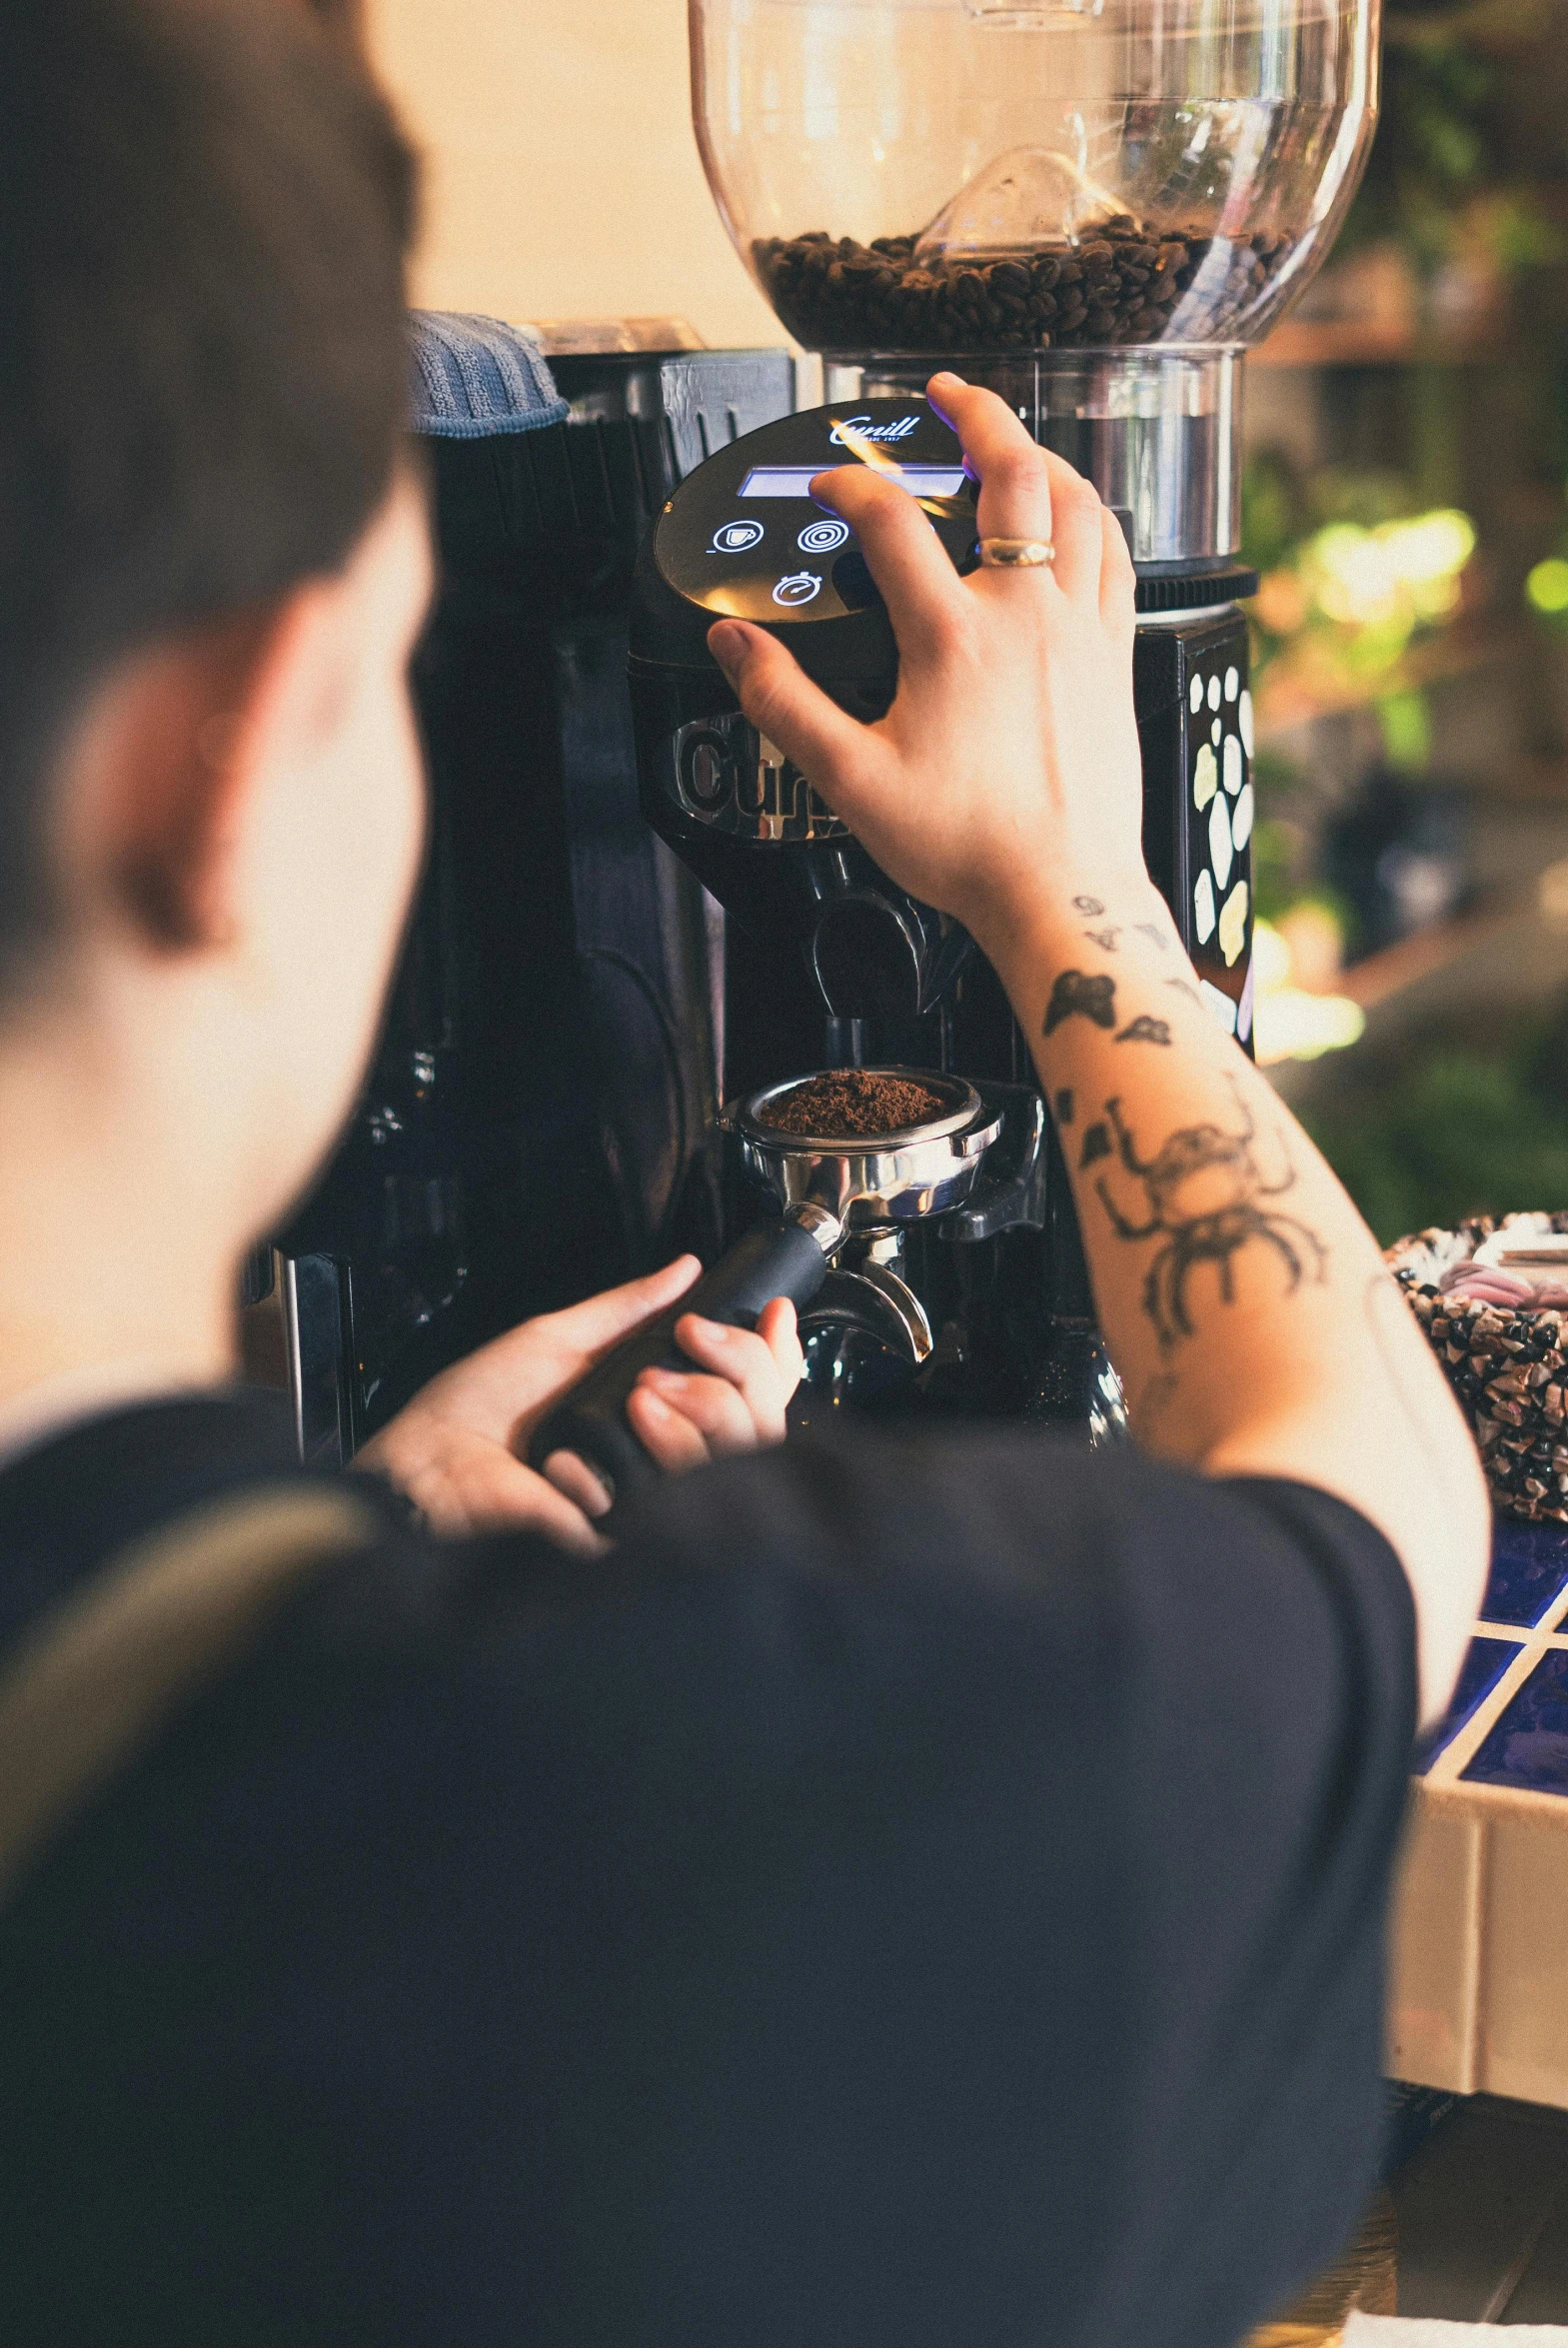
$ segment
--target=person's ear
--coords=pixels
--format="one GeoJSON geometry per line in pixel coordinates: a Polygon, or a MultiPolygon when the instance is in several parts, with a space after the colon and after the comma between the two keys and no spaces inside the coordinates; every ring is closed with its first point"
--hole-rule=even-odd
{"type": "Polygon", "coordinates": [[[102,691],[79,743],[85,788],[77,808],[76,876],[157,954],[178,954],[230,944],[236,927],[230,884],[236,832],[280,663],[285,666],[302,616],[295,597],[191,632],[132,659],[102,691]]]}

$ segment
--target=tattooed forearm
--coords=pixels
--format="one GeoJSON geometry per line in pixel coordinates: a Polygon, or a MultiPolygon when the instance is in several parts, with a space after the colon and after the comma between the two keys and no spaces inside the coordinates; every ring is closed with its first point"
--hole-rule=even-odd
{"type": "Polygon", "coordinates": [[[1234,1258],[1255,1242],[1272,1251],[1287,1271],[1289,1293],[1307,1276],[1320,1284],[1326,1276],[1327,1250],[1304,1222],[1259,1203],[1293,1186],[1296,1176],[1287,1160],[1283,1179],[1267,1183],[1254,1154],[1255,1122],[1232,1077],[1229,1081],[1243,1128],[1238,1134],[1208,1122],[1175,1131],[1148,1160],[1140,1155],[1134,1136],[1122,1118],[1119,1097],[1104,1105],[1122,1167],[1141,1185],[1144,1220],[1134,1220],[1119,1207],[1103,1174],[1094,1185],[1117,1236],[1126,1241],[1162,1238],[1144,1281],[1142,1303],[1165,1352],[1194,1331],[1189,1309],[1189,1286],[1193,1270],[1205,1263],[1215,1266],[1221,1300],[1234,1301],[1234,1258]]]}
{"type": "Polygon", "coordinates": [[[1141,1042],[1168,1048],[1173,1043],[1168,1022],[1146,1015],[1138,1015],[1114,1039],[1116,1043],[1141,1042]]]}
{"type": "Polygon", "coordinates": [[[1114,1155],[1108,1126],[1102,1121],[1095,1121],[1085,1130],[1079,1164],[1079,1172],[1084,1171],[1095,1163],[1114,1155]]]}
{"type": "Polygon", "coordinates": [[[1059,1130],[1072,1126],[1075,1112],[1074,1092],[1069,1088],[1061,1088],[1054,1096],[1053,1110],[1055,1122],[1059,1130]]]}
{"type": "Polygon", "coordinates": [[[1083,1016],[1107,1032],[1115,1027],[1115,983],[1109,976],[1085,975],[1073,969],[1061,973],[1054,982],[1044,1018],[1043,1033],[1047,1038],[1070,1016],[1083,1016]]]}
{"type": "Polygon", "coordinates": [[[1146,1443],[1158,1422],[1176,1398],[1180,1389],[1180,1378],[1169,1370],[1155,1372],[1144,1384],[1128,1410],[1139,1438],[1146,1443]]]}
{"type": "Polygon", "coordinates": [[[1440,1486],[1448,1483],[1455,1467],[1449,1430],[1437,1421],[1429,1404],[1410,1391],[1404,1355],[1412,1319],[1408,1305],[1390,1273],[1378,1270],[1368,1277],[1364,1299],[1365,1314],[1389,1390],[1395,1397],[1440,1486]]]}

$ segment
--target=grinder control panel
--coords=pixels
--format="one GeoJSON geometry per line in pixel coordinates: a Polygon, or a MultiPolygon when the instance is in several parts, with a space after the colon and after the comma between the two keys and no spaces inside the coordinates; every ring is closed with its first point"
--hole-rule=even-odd
{"type": "Polygon", "coordinates": [[[813,501],[809,485],[817,473],[858,463],[891,479],[920,505],[957,568],[967,571],[977,558],[973,505],[974,490],[957,437],[925,400],[910,398],[843,404],[785,416],[722,450],[699,469],[666,506],[657,527],[653,556],[667,586],[713,615],[770,625],[811,625],[868,609],[881,600],[850,527],[813,501]]]}

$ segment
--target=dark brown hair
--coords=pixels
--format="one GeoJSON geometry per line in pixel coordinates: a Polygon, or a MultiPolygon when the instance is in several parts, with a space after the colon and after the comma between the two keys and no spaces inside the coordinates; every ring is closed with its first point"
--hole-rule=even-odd
{"type": "Polygon", "coordinates": [[[44,859],[45,794],[62,732],[97,683],[129,653],[174,633],[266,602],[344,562],[388,489],[405,413],[404,260],[412,231],[416,179],[408,146],[364,68],[304,10],[259,0],[49,0],[0,12],[0,986],[47,935],[53,916],[44,859]]]}

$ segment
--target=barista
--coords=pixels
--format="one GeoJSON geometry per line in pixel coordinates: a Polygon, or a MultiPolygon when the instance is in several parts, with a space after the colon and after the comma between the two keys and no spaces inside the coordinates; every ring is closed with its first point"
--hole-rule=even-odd
{"type": "Polygon", "coordinates": [[[674,1476],[612,1554],[586,1559],[602,1497],[570,1461],[535,1479],[518,1462],[533,1420],[594,1349],[680,1290],[692,1266],[512,1335],[443,1379],[379,1440],[374,1465],[469,1540],[432,1538],[375,1479],[305,1476],[269,1408],[231,1385],[234,1266],[327,1151],[364,1064],[418,857],[421,789],[404,672],[431,578],[423,503],[398,454],[408,161],[379,99],[299,15],[241,0],[59,0],[0,20],[0,2300],[7,2348],[573,2343],[1222,2348],[1339,2246],[1376,2165],[1382,1921],[1412,1734],[1446,1699],[1481,1582],[1486,1505],[1466,1433],[1350,1204],[1279,1103],[1208,1020],[1139,855],[1130,571],[1097,499],[982,392],[933,382],[979,478],[982,536],[1054,547],[1054,562],[957,579],[902,493],[859,473],[817,484],[865,545],[904,653],[898,701],[868,730],[824,703],[766,634],[724,625],[713,640],[745,703],[903,886],[966,922],[1004,978],[1066,1140],[1101,1317],[1130,1389],[1140,1448],[1107,1458],[1031,1428],[750,1451],[776,1434],[798,1358],[785,1306],[755,1337],[684,1323],[692,1375],[648,1382],[636,1408],[674,1476]]]}

